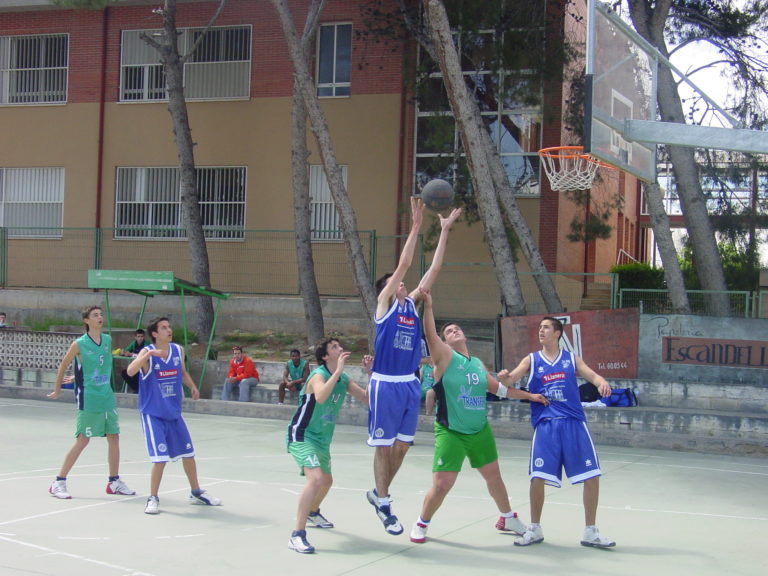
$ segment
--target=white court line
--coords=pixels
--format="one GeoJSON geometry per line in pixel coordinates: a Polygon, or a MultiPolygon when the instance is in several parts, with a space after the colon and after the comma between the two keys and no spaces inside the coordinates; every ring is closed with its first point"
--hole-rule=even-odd
{"type": "MultiPolygon", "coordinates": [[[[763,517],[721,514],[683,511],[679,510],[643,508],[636,508],[629,506],[611,506],[600,504],[598,509],[602,510],[606,509],[620,511],[648,513],[668,514],[686,516],[738,520],[768,521],[768,517],[763,517]]],[[[580,503],[567,503],[547,500],[547,505],[553,505],[569,507],[582,508],[584,504],[580,503]]]]}
{"type": "MultiPolygon", "coordinates": [[[[104,501],[86,505],[58,510],[30,516],[8,520],[0,522],[0,526],[4,526],[16,523],[43,518],[55,515],[73,512],[77,512],[91,508],[112,505],[130,501],[137,499],[144,499],[145,495],[137,495],[135,496],[127,496],[123,497],[118,500],[104,501]]],[[[180,492],[189,492],[189,487],[166,491],[161,491],[160,495],[164,496],[180,492]]],[[[209,483],[212,485],[216,485],[227,482],[227,480],[220,480],[209,483]]]]}
{"type": "Polygon", "coordinates": [[[152,574],[131,568],[110,563],[81,555],[68,552],[64,552],[51,548],[11,538],[0,536],[0,541],[4,541],[9,543],[27,547],[43,552],[47,555],[62,556],[68,558],[111,569],[121,571],[123,575],[130,576],[156,576],[152,574]]]}

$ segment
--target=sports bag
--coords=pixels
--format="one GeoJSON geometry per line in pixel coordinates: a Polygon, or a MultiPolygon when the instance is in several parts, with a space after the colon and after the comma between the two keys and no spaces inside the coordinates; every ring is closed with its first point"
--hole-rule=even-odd
{"type": "Polygon", "coordinates": [[[633,389],[629,388],[617,388],[613,389],[610,397],[601,397],[600,401],[609,407],[632,407],[638,405],[637,397],[633,389]]]}

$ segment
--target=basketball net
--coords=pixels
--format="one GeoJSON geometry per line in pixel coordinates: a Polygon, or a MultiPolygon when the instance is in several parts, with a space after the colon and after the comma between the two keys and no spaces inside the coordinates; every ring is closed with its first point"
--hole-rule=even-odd
{"type": "Polygon", "coordinates": [[[599,167],[606,166],[595,158],[583,152],[583,146],[560,146],[541,149],[538,153],[542,161],[543,166],[553,191],[573,191],[587,189],[591,187],[599,167]]]}

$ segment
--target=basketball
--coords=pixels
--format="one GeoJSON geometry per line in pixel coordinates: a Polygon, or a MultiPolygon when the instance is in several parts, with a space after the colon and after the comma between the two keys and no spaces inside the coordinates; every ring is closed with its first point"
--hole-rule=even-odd
{"type": "Polygon", "coordinates": [[[421,198],[427,208],[436,212],[440,212],[450,208],[453,204],[455,195],[452,186],[447,181],[440,179],[433,179],[423,186],[421,193],[421,198]]]}

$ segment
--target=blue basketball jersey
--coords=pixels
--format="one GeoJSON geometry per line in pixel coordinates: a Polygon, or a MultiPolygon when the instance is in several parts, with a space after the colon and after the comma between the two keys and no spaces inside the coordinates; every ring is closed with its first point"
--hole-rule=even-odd
{"type": "Polygon", "coordinates": [[[573,418],[586,422],[586,417],[581,403],[576,375],[575,358],[569,351],[561,349],[559,354],[555,360],[551,362],[540,352],[530,353],[531,369],[528,381],[528,389],[531,394],[543,394],[550,402],[549,406],[545,406],[539,403],[531,403],[531,423],[535,427],[542,418],[573,418]]]}
{"type": "MultiPolygon", "coordinates": [[[[166,419],[176,419],[180,417],[182,409],[183,391],[183,378],[181,348],[176,344],[171,342],[168,357],[162,358],[153,356],[149,358],[150,365],[147,373],[141,372],[141,382],[139,389],[138,409],[142,413],[166,419]]],[[[148,345],[148,349],[155,349],[155,345],[148,345]]]]}
{"type": "Polygon", "coordinates": [[[422,352],[421,347],[421,323],[414,301],[407,296],[403,305],[395,298],[390,308],[382,318],[376,320],[376,335],[374,364],[373,371],[379,374],[394,376],[414,375],[419,367],[422,352]]]}

